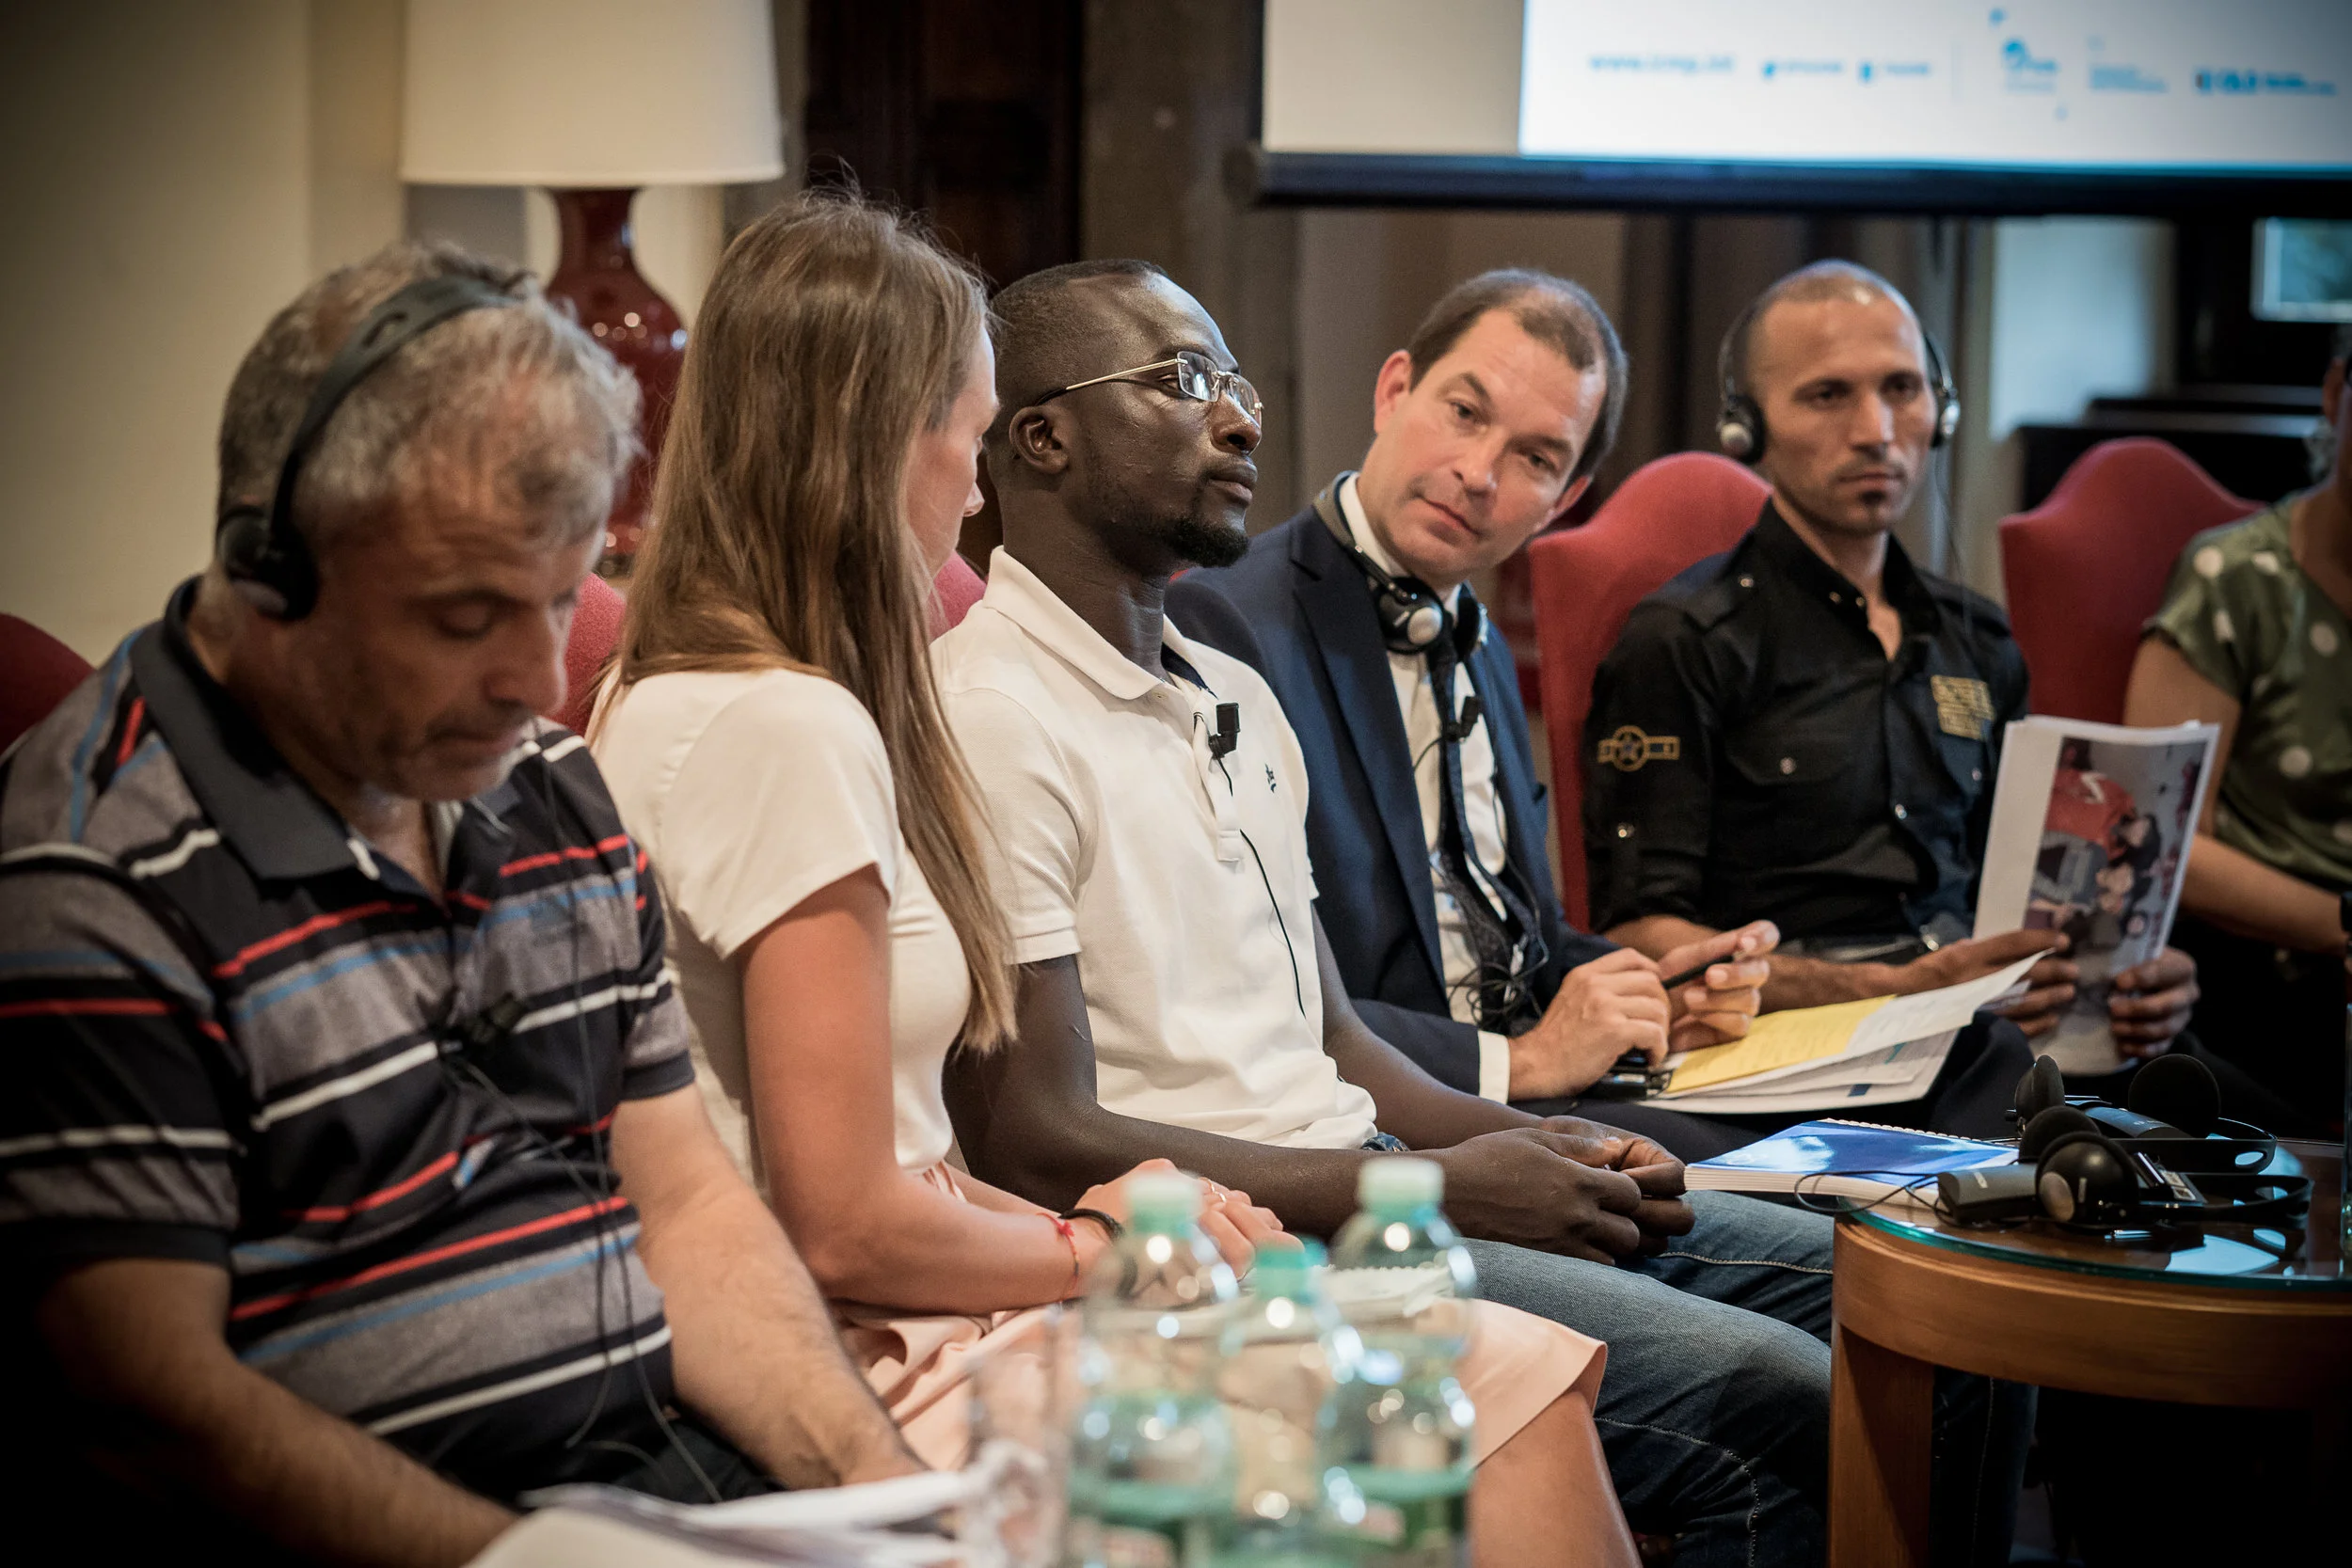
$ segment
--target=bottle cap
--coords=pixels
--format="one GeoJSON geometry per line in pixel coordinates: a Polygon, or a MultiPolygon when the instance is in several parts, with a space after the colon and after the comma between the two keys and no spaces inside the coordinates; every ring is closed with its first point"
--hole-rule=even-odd
{"type": "Polygon", "coordinates": [[[1306,1238],[1295,1247],[1275,1245],[1258,1248],[1249,1276],[1249,1288],[1262,1297],[1303,1297],[1313,1291],[1313,1270],[1323,1264],[1327,1259],[1321,1243],[1306,1238]]]}
{"type": "Polygon", "coordinates": [[[1137,1231],[1152,1233],[1180,1233],[1190,1229],[1197,1221],[1201,1206],[1201,1188],[1197,1178],[1178,1173],[1146,1173],[1132,1177],[1125,1186],[1131,1212],[1131,1227],[1137,1231]]]}
{"type": "Polygon", "coordinates": [[[1443,1168],[1432,1161],[1414,1157],[1386,1156],[1369,1160],[1359,1168],[1359,1203],[1363,1210],[1386,1213],[1400,1213],[1438,1205],[1443,1196],[1443,1168]]]}

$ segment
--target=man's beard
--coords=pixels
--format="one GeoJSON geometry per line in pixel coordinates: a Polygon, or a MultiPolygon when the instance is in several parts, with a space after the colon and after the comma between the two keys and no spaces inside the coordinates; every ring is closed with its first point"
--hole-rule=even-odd
{"type": "Polygon", "coordinates": [[[1206,485],[1194,494],[1190,510],[1170,510],[1164,498],[1157,505],[1138,496],[1109,494],[1100,500],[1107,516],[1136,520],[1136,526],[1124,529],[1132,539],[1152,541],[1174,557],[1194,566],[1230,566],[1249,552],[1249,531],[1223,521],[1206,485]]]}
{"type": "Polygon", "coordinates": [[[1842,515],[1832,507],[1819,509],[1807,503],[1807,498],[1791,493],[1787,497],[1803,520],[1820,533],[1859,539],[1890,532],[1917,498],[1915,488],[1904,492],[1899,504],[1886,509],[1883,516],[1842,515]]]}
{"type": "Polygon", "coordinates": [[[1213,568],[1232,565],[1248,552],[1248,538],[1245,529],[1229,527],[1220,521],[1212,521],[1198,509],[1169,521],[1160,531],[1161,541],[1180,558],[1200,566],[1213,568]]]}
{"type": "Polygon", "coordinates": [[[1246,529],[1222,522],[1221,507],[1204,480],[1181,505],[1172,505],[1164,489],[1146,495],[1144,484],[1126,485],[1103,475],[1088,499],[1091,509],[1104,518],[1118,520],[1112,531],[1138,544],[1148,542],[1186,563],[1209,568],[1232,565],[1247,552],[1248,540],[1246,529]]]}

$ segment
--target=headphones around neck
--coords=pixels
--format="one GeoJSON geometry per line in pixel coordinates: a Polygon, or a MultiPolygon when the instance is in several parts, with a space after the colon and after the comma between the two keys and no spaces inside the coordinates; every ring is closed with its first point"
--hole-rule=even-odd
{"type": "Polygon", "coordinates": [[[237,594],[264,616],[282,621],[301,620],[314,607],[319,587],[316,560],[293,520],[293,496],[303,466],[337,408],[363,380],[407,343],[445,321],[469,310],[516,304],[518,297],[485,280],[459,274],[412,281],[377,306],[342,345],[322,374],[294,430],[266,508],[249,499],[227,505],[216,521],[215,558],[237,594]]]}
{"type": "MultiPolygon", "coordinates": [[[[1312,506],[1342,549],[1363,575],[1371,590],[1385,645],[1392,652],[1421,655],[1455,630],[1456,617],[1435,592],[1415,578],[1393,576],[1374,561],[1356,542],[1338,499],[1339,486],[1355,474],[1352,469],[1338,476],[1314,498],[1312,506]]],[[[1478,603],[1465,586],[1460,599],[1462,622],[1474,627],[1478,603]]]]}
{"type": "MultiPolygon", "coordinates": [[[[1769,292],[1750,303],[1735,320],[1719,347],[1718,366],[1721,404],[1715,436],[1722,452],[1751,467],[1762,457],[1769,437],[1762,409],[1734,374],[1735,363],[1744,357],[1744,341],[1769,295],[1769,292]]],[[[1944,355],[1934,336],[1920,326],[1935,410],[1930,450],[1946,446],[1957,432],[1963,409],[1944,355]]]]}

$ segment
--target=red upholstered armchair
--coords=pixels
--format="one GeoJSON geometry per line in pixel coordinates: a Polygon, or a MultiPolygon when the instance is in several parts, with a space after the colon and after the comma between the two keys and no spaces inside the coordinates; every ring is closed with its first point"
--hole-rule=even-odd
{"type": "Polygon", "coordinates": [[[1686,568],[1732,546],[1754,524],[1770,491],[1760,477],[1727,458],[1692,451],[1648,463],[1625,481],[1586,524],[1538,538],[1529,551],[1541,661],[1541,707],[1552,760],[1551,798],[1559,838],[1562,901],[1570,923],[1581,927],[1589,918],[1581,798],[1586,767],[1582,732],[1590,708],[1593,678],[1637,602],[1686,568]]]}
{"type": "Polygon", "coordinates": [[[565,653],[566,695],[561,708],[545,716],[584,734],[599,680],[620,640],[626,606],[625,597],[602,578],[592,575],[583,579],[565,653]]]}
{"type": "Polygon", "coordinates": [[[2121,721],[2127,678],[2145,619],[2156,610],[2178,553],[2195,534],[2254,512],[2260,504],[2231,495],[2171,444],[2151,437],[2130,437],[2094,445],[2072,465],[2042,506],[2001,521],[1999,539],[2010,617],[2030,673],[2034,712],[2109,723],[2121,721]]]}
{"type": "Polygon", "coordinates": [[[0,753],[4,753],[26,731],[41,721],[91,673],[91,666],[65,643],[32,624],[16,616],[0,613],[0,753]]]}
{"type": "Polygon", "coordinates": [[[984,594],[987,580],[960,554],[952,553],[934,579],[933,593],[929,611],[930,635],[934,640],[959,625],[968,610],[984,594]]]}

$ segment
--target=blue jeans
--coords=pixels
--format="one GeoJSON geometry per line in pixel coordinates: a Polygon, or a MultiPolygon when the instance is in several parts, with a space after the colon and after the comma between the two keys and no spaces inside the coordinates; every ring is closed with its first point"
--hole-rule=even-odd
{"type": "MultiPolygon", "coordinates": [[[[1819,1563],[1824,1551],[1830,1363],[1832,1221],[1827,1216],[1723,1193],[1692,1194],[1697,1225],[1664,1255],[1614,1268],[1489,1242],[1469,1242],[1486,1297],[1566,1324],[1609,1343],[1609,1360],[1596,1417],[1622,1506],[1636,1530],[1677,1535],[1676,1568],[1819,1563]]],[[[2005,1562],[2031,1416],[2031,1391],[1939,1371],[1934,1494],[1936,1560],[2005,1562]]]]}

